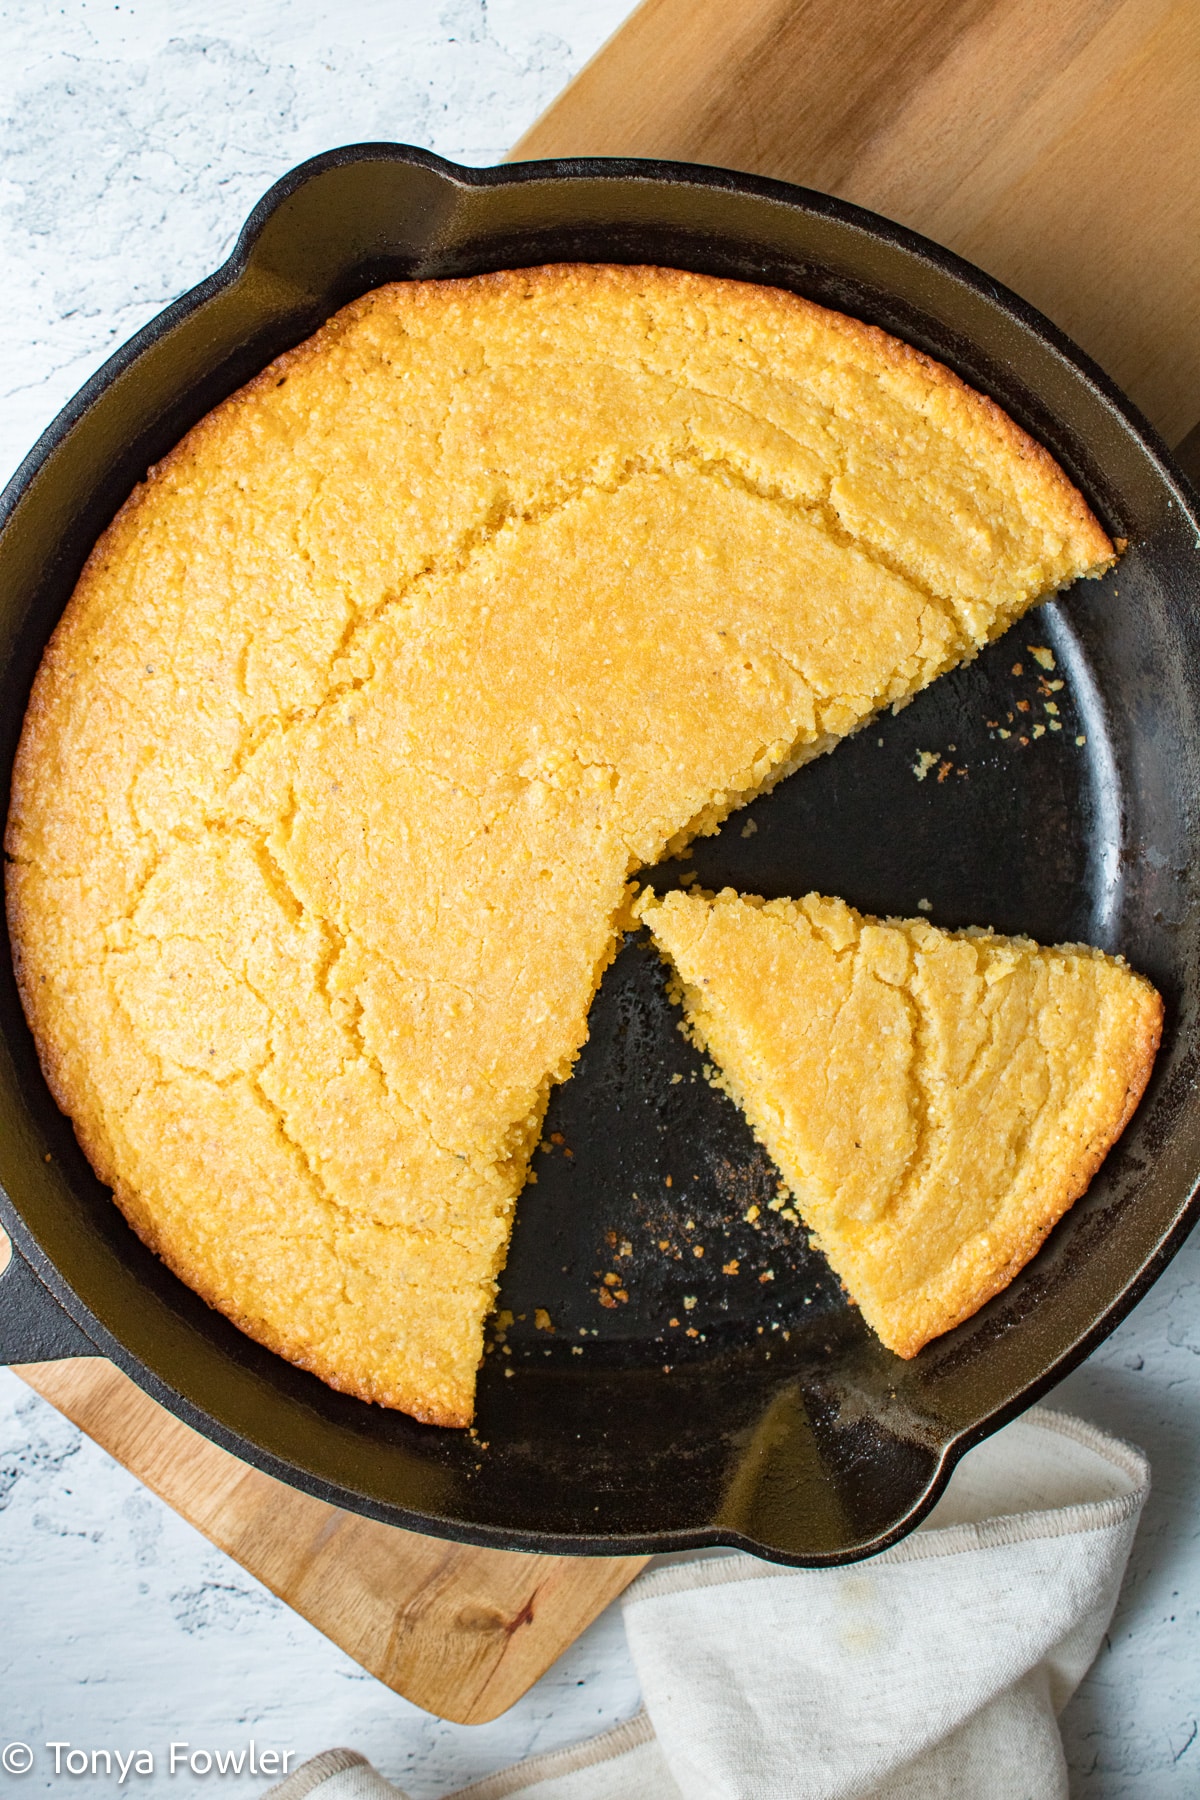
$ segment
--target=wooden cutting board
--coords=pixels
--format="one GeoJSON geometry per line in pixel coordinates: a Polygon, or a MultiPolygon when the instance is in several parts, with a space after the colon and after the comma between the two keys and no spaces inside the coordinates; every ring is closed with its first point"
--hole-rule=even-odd
{"type": "MultiPolygon", "coordinates": [[[[514,157],[627,154],[709,162],[804,183],[874,208],[947,244],[1033,300],[1113,374],[1173,443],[1200,418],[1200,0],[739,0],[647,0],[518,145],[514,157]]],[[[22,1368],[22,1377],[239,1562],[389,1686],[442,1717],[474,1724],[509,1707],[642,1566],[642,1560],[529,1557],[446,1544],[344,1514],[246,1467],[175,1420],[100,1359],[22,1368]]]]}

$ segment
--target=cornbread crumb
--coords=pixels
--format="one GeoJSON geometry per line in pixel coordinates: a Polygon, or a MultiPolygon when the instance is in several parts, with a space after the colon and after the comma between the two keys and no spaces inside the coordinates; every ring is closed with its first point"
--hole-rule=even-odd
{"type": "Polygon", "coordinates": [[[883,1342],[905,1358],[970,1315],[1009,1282],[1088,1183],[1129,1119],[1147,1082],[1161,1036],[1162,1002],[1150,983],[1118,959],[1081,945],[1050,949],[985,931],[940,932],[923,919],[880,922],[821,895],[767,902],[726,890],[715,897],[646,891],[636,908],[676,970],[691,1024],[722,1067],[753,1128],[783,1174],[817,1243],[883,1342]]]}
{"type": "Polygon", "coordinates": [[[128,1221],[175,1272],[252,1336],[338,1388],[439,1424],[468,1424],[487,1313],[551,1087],[571,1074],[596,986],[613,952],[630,877],[977,650],[1041,597],[1112,562],[1112,546],[1058,466],[995,407],[915,349],[787,293],[673,271],[581,265],[391,286],[362,297],[203,420],[137,489],[95,548],[38,672],[15,769],[9,825],[9,914],[21,991],[49,1084],[128,1221]]]}

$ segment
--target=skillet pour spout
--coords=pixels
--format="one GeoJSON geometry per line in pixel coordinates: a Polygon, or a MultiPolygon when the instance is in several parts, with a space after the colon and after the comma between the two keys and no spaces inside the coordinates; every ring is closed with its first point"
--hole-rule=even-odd
{"type": "Polygon", "coordinates": [[[499,1305],[512,1318],[483,1361],[475,1435],[436,1429],[336,1393],[247,1339],[175,1279],[131,1234],[79,1150],[42,1077],[7,956],[0,967],[0,1217],[16,1251],[0,1278],[0,1349],[8,1361],[103,1353],[184,1420],[251,1464],[335,1504],[411,1529],[507,1548],[606,1555],[728,1544],[798,1566],[845,1563],[880,1550],[920,1523],[962,1452],[1038,1398],[1113,1329],[1164,1267],[1196,1218],[1200,1149],[1196,1015],[1200,938],[1194,793],[1200,789],[1200,523],[1194,498],[1153,431],[1109,381],[1044,318],[974,268],[900,227],[826,196],[717,169],[657,162],[578,160],[465,170],[403,145],[369,144],[331,151],[286,175],[254,210],[228,262],[139,333],[86,384],[33,450],[0,500],[0,755],[10,770],[33,675],[90,548],[137,481],[206,412],[352,298],[383,282],[576,260],[667,265],[788,288],[896,333],[989,394],[1062,463],[1126,553],[1111,576],[1073,588],[977,658],[764,797],[694,852],[701,883],[771,896],[825,890],[871,913],[911,915],[926,897],[936,923],[1090,943],[1125,955],[1165,996],[1167,1035],[1142,1106],[1092,1185],[1013,1284],[957,1330],[902,1363],[877,1344],[803,1233],[768,1208],[778,1179],[733,1104],[707,1085],[699,1056],[679,1034],[660,963],[643,936],[630,937],[604,978],[575,1077],[553,1095],[538,1183],[524,1191],[499,1305]],[[1016,669],[1029,640],[1054,653],[1064,729],[1020,750],[987,725],[1026,696],[1016,669]],[[912,777],[920,752],[947,745],[969,778],[941,785],[912,777]],[[603,1308],[597,1290],[617,1256],[628,1303],[603,1308]],[[703,1259],[662,1254],[675,1241],[705,1248],[703,1259]]]}

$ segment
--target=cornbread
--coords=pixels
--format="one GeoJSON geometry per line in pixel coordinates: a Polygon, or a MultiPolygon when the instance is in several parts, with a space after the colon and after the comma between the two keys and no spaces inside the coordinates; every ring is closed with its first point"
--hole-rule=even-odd
{"type": "Polygon", "coordinates": [[[784,1178],[815,1241],[884,1344],[905,1358],[974,1313],[1029,1261],[1055,1222],[1083,1192],[1130,1117],[1148,1080],[1160,1037],[1163,1005],[1151,984],[1118,959],[1079,945],[1051,949],[984,931],[946,932],[921,919],[877,921],[821,895],[767,902],[726,890],[717,895],[646,892],[635,908],[674,967],[689,1023],[784,1178]]]}
{"type": "Polygon", "coordinates": [[[1113,560],[1110,542],[1056,464],[993,405],[916,350],[787,293],[668,270],[571,265],[384,288],[357,301],[203,420],[133,494],[96,547],[41,664],[17,759],[8,832],[10,921],[22,994],[50,1086],[131,1225],[181,1277],[249,1334],[339,1388],[443,1425],[469,1423],[485,1318],[550,1086],[570,1075],[633,871],[716,824],[744,800],[971,654],[1041,597],[1113,560]]]}

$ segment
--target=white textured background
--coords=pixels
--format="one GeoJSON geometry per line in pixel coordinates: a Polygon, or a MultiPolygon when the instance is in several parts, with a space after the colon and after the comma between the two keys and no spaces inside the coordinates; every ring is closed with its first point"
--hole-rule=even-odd
{"type": "MultiPolygon", "coordinates": [[[[377,138],[414,142],[465,162],[494,162],[628,12],[627,0],[145,0],[69,0],[61,6],[22,0],[0,6],[0,477],[6,477],[62,404],[114,347],[225,257],[248,210],[271,182],[301,159],[336,144],[377,138]]],[[[473,1730],[435,1721],[382,1688],[208,1544],[7,1372],[0,1375],[0,1737],[161,1752],[173,1737],[212,1748],[257,1741],[306,1756],[335,1743],[352,1743],[422,1800],[518,1758],[587,1736],[637,1708],[619,1615],[607,1614],[508,1716],[473,1730]]],[[[1146,1448],[1156,1482],[1110,1641],[1064,1720],[1077,1800],[1191,1800],[1200,1781],[1200,1238],[1187,1248],[1127,1324],[1052,1399],[1146,1448]]],[[[0,1783],[2,1794],[70,1793],[89,1800],[117,1793],[116,1778],[49,1778],[41,1771],[0,1783]]],[[[183,1793],[186,1778],[157,1775],[122,1791],[183,1793]]],[[[263,1783],[211,1778],[199,1790],[250,1797],[263,1783]]]]}

